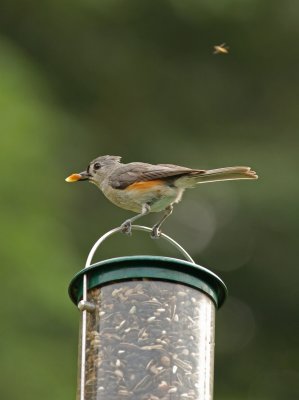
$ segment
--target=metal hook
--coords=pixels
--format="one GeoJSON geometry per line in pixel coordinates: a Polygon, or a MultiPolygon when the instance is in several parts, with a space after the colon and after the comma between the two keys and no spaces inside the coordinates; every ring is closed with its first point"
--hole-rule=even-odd
{"type": "MultiPolygon", "coordinates": [[[[121,227],[118,227],[113,229],[109,231],[98,239],[98,240],[91,249],[86,261],[85,268],[88,268],[91,264],[91,262],[96,251],[99,246],[109,237],[116,233],[121,232],[121,227]]],[[[181,245],[180,245],[173,239],[167,235],[163,233],[162,232],[160,237],[166,240],[179,250],[187,260],[188,261],[194,264],[195,264],[194,260],[191,257],[181,245]]],[[[136,225],[132,225],[132,230],[136,230],[149,232],[153,231],[151,230],[153,229],[145,226],[136,225]]]]}

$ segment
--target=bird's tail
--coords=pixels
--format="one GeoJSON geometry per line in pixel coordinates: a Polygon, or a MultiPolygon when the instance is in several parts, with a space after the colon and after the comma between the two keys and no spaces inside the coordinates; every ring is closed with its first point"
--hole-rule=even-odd
{"type": "Polygon", "coordinates": [[[210,170],[195,170],[186,176],[179,179],[181,181],[179,186],[190,187],[194,186],[196,184],[212,182],[229,180],[252,179],[257,179],[258,177],[255,171],[254,171],[249,167],[239,166],[234,167],[229,167],[210,170]]]}

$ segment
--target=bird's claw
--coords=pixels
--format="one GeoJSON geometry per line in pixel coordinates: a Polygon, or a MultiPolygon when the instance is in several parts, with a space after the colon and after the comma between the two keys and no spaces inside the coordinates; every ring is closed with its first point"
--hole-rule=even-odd
{"type": "Polygon", "coordinates": [[[152,230],[150,235],[152,239],[159,239],[161,236],[161,231],[159,227],[160,226],[157,226],[155,225],[152,230]]]}
{"type": "MultiPolygon", "coordinates": [[[[132,235],[132,224],[131,220],[128,220],[121,224],[120,229],[121,227],[121,232],[127,235],[132,235]]],[[[159,226],[158,224],[153,227],[150,235],[152,239],[158,239],[161,237],[161,233],[160,224],[159,226]]]]}
{"type": "Polygon", "coordinates": [[[130,220],[125,221],[123,224],[122,224],[120,228],[121,228],[121,232],[125,234],[130,236],[131,234],[132,236],[132,225],[130,220]]]}

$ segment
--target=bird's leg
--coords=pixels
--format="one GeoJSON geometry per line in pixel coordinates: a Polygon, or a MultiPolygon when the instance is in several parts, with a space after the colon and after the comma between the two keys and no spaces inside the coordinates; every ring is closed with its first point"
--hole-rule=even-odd
{"type": "Polygon", "coordinates": [[[121,232],[127,234],[127,235],[131,235],[131,231],[132,223],[133,222],[143,216],[147,215],[150,211],[150,207],[148,204],[144,204],[142,208],[142,212],[139,214],[127,220],[123,223],[121,225],[121,232]]]}
{"type": "Polygon", "coordinates": [[[162,217],[160,221],[153,226],[151,234],[151,238],[153,239],[157,239],[159,238],[161,234],[161,230],[160,229],[163,222],[172,214],[173,210],[173,205],[169,205],[164,211],[163,217],[162,217]]]}

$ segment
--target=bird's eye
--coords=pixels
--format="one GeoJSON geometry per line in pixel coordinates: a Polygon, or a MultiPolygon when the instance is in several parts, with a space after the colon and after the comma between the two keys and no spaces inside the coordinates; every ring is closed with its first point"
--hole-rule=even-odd
{"type": "Polygon", "coordinates": [[[97,163],[94,164],[94,170],[97,170],[101,168],[101,164],[97,162],[97,163]]]}

